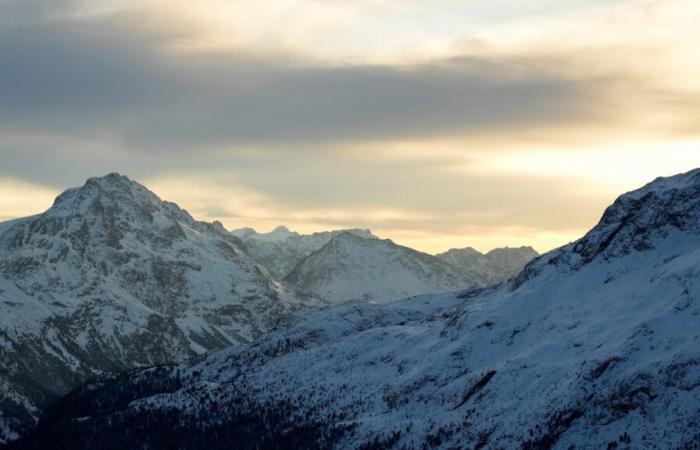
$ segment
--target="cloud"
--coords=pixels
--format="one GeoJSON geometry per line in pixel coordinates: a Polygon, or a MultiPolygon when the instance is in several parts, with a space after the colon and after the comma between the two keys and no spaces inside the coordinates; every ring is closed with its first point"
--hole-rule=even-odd
{"type": "MultiPolygon", "coordinates": [[[[525,135],[554,136],[580,130],[588,135],[616,133],[624,130],[687,135],[695,134],[694,119],[700,110],[700,94],[684,85],[660,84],[651,77],[609,62],[621,58],[619,50],[604,47],[573,54],[558,46],[555,51],[477,52],[467,45],[464,55],[404,64],[330,64],[291,54],[258,52],[254,49],[230,49],[213,52],[183,52],[172,49],[195,32],[148,9],[95,15],[53,14],[58,8],[49,8],[30,22],[4,20],[0,30],[0,132],[50,135],[98,141],[107,139],[123,149],[138,153],[174,154],[193,151],[208,152],[255,147],[294,149],[401,140],[423,140],[448,137],[493,137],[507,133],[516,140],[525,135]]],[[[27,8],[11,1],[16,8],[34,10],[47,3],[33,0],[27,8]]]]}
{"type": "MultiPolygon", "coordinates": [[[[241,147],[328,148],[341,144],[426,139],[449,136],[480,137],[507,133],[513,136],[566,134],[577,128],[594,135],[632,129],[648,131],[653,123],[658,133],[695,134],[694,118],[700,109],[700,94],[684,85],[660,84],[642,71],[634,71],[610,61],[623,60],[630,54],[601,44],[587,52],[568,52],[566,46],[556,44],[550,52],[544,44],[536,49],[514,47],[509,39],[487,45],[487,52],[466,45],[463,55],[403,64],[339,64],[312,60],[298,55],[238,48],[209,52],[182,52],[177,45],[197,32],[151,9],[135,9],[102,14],[65,14],[57,18],[46,2],[33,1],[24,6],[10,1],[16,10],[47,10],[28,23],[5,19],[0,27],[0,121],[4,133],[35,133],[96,140],[108,138],[126,150],[143,153],[209,152],[241,147]]],[[[516,37],[534,34],[527,30],[510,33],[516,37]]],[[[61,2],[67,12],[76,1],[61,2]]],[[[484,43],[495,38],[487,33],[484,43]]]]}
{"type": "Polygon", "coordinates": [[[164,27],[155,30],[144,25],[138,16],[118,14],[98,17],[67,18],[0,28],[0,96],[0,117],[2,130],[87,136],[111,135],[133,150],[174,152],[180,149],[206,149],[257,144],[297,146],[457,134],[569,123],[585,119],[590,110],[582,105],[599,101],[606,88],[594,82],[575,82],[549,74],[549,66],[529,67],[516,61],[493,61],[476,58],[456,58],[405,66],[377,65],[351,65],[331,66],[287,57],[253,56],[239,52],[196,54],[167,51],[167,47],[179,34],[164,27]]]}
{"type": "MultiPolygon", "coordinates": [[[[232,226],[242,226],[263,220],[270,225],[314,223],[336,226],[386,227],[417,230],[445,231],[473,227],[520,226],[532,229],[566,229],[579,228],[581,223],[591,224],[598,219],[602,206],[613,199],[614,194],[593,189],[583,178],[503,173],[457,172],[440,163],[420,161],[372,161],[336,155],[304,154],[282,164],[257,162],[253,171],[234,162],[225,165],[226,169],[196,173],[191,171],[160,177],[155,186],[188,208],[211,210],[215,205],[229,211],[232,226]],[[573,203],[577,207],[565,215],[552,214],[556,211],[568,210],[573,203]]],[[[155,183],[146,177],[147,186],[155,183]]]]}
{"type": "MultiPolygon", "coordinates": [[[[118,170],[142,181],[206,220],[223,219],[231,226],[253,225],[270,228],[282,222],[304,231],[333,227],[368,226],[387,235],[421,243],[483,237],[483,242],[519,244],[529,236],[541,243],[569,237],[591,225],[618,190],[601,189],[597,176],[614,179],[616,171],[635,168],[634,181],[681,153],[662,150],[668,142],[696,140],[700,98],[697,71],[675,48],[694,49],[697,39],[677,44],[679,32],[672,32],[682,15],[667,12],[680,1],[664,2],[630,22],[606,10],[543,21],[530,17],[495,28],[489,19],[463,40],[452,41],[431,25],[409,37],[402,28],[396,39],[412,43],[436,32],[439,51],[403,58],[400,51],[391,57],[346,58],[348,48],[339,45],[336,58],[327,52],[337,44],[319,8],[312,24],[269,20],[252,1],[246,4],[257,12],[248,29],[231,31],[230,42],[212,41],[199,22],[181,12],[204,7],[135,1],[129,9],[109,1],[0,1],[0,176],[13,176],[54,190],[80,184],[88,177],[118,170]],[[266,41],[269,29],[258,35],[254,29],[263,18],[268,28],[280,27],[277,38],[266,41]],[[328,36],[322,59],[307,46],[328,36]],[[579,154],[591,154],[594,147],[598,156],[583,166],[579,154]],[[639,142],[655,142],[653,150],[635,151],[639,142]],[[634,40],[640,27],[645,38],[634,40]]],[[[351,32],[371,12],[392,10],[410,25],[426,8],[440,14],[423,3],[385,2],[367,1],[340,15],[338,2],[321,2],[339,14],[331,22],[346,41],[369,28],[351,32]]],[[[381,36],[388,29],[359,38],[360,45],[395,48],[381,36]]],[[[394,24],[385,16],[373,16],[372,30],[394,24]]],[[[291,2],[275,2],[275,17],[284,18],[291,2]]],[[[465,14],[464,2],[440,2],[447,12],[453,7],[465,14]]],[[[685,145],[683,164],[690,164],[694,147],[685,145]]],[[[528,10],[542,7],[528,1],[528,10]]],[[[508,21],[519,15],[508,11],[508,21]]]]}

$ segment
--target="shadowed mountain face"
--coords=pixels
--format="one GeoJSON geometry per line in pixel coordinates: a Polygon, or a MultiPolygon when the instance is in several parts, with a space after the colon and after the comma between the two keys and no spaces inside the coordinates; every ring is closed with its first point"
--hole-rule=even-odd
{"type": "Polygon", "coordinates": [[[539,255],[532,247],[508,248],[499,248],[483,254],[472,248],[468,247],[461,249],[452,249],[444,253],[436,255],[440,259],[458,268],[466,279],[470,279],[481,285],[488,286],[500,283],[518,275],[527,264],[539,255]]]}
{"type": "Polygon", "coordinates": [[[354,229],[316,233],[311,235],[302,235],[281,226],[269,233],[258,233],[249,228],[236,230],[231,233],[240,238],[247,253],[277,277],[305,292],[313,293],[331,303],[339,303],[350,300],[361,299],[376,302],[387,302],[425,293],[460,290],[470,286],[486,286],[500,283],[517,275],[527,263],[538,255],[531,247],[495,249],[484,255],[470,248],[451,250],[436,257],[395,244],[391,241],[379,239],[368,230],[354,229]]]}
{"type": "Polygon", "coordinates": [[[462,275],[457,268],[433,256],[397,245],[389,240],[367,239],[352,233],[340,233],[320,249],[302,260],[286,278],[285,282],[297,286],[303,291],[310,292],[333,303],[338,303],[350,300],[359,299],[382,303],[398,300],[410,296],[429,293],[460,290],[476,284],[470,279],[462,275]]]}
{"type": "Polygon", "coordinates": [[[17,449],[86,448],[474,448],[564,449],[635,448],[694,449],[700,441],[700,326],[700,171],[660,180],[620,198],[606,212],[599,224],[580,240],[536,259],[513,281],[492,288],[471,290],[459,294],[429,295],[387,305],[353,302],[287,316],[278,327],[254,344],[213,353],[198,363],[150,369],[84,386],[49,409],[39,427],[13,447],[17,449]]]}
{"type": "Polygon", "coordinates": [[[246,248],[246,252],[260,264],[267,268],[277,279],[282,280],[292,271],[297,264],[312,253],[319,250],[336,236],[342,233],[349,233],[367,239],[377,239],[369,230],[357,229],[330,231],[304,235],[292,231],[281,225],[269,233],[258,233],[249,227],[232,231],[231,233],[242,241],[246,248]]]}
{"type": "Polygon", "coordinates": [[[219,226],[196,221],[185,211],[170,203],[162,201],[144,187],[120,175],[112,174],[105,177],[90,179],[84,186],[63,192],[49,210],[40,215],[0,224],[0,440],[11,437],[32,423],[38,410],[87,379],[108,371],[121,371],[136,367],[183,360],[213,349],[252,341],[273,325],[282,314],[306,304],[291,295],[243,251],[241,242],[219,226]]]}

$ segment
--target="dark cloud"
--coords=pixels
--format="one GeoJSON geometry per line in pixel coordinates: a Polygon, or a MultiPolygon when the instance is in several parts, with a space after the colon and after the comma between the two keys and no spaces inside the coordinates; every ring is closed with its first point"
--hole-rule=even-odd
{"type": "Polygon", "coordinates": [[[0,0],[0,26],[10,23],[16,24],[19,21],[25,23],[44,21],[63,16],[67,13],[73,12],[82,4],[82,0],[53,0],[49,1],[43,0],[0,0]]]}
{"type": "Polygon", "coordinates": [[[546,67],[531,68],[517,62],[456,59],[405,67],[385,66],[324,66],[231,53],[202,55],[167,52],[163,49],[175,36],[173,31],[155,28],[147,18],[136,15],[118,15],[96,19],[42,20],[0,27],[0,129],[10,132],[38,132],[69,136],[98,136],[107,134],[119,139],[129,149],[157,152],[256,144],[298,146],[344,142],[449,135],[528,127],[578,120],[589,113],[584,105],[599,95],[594,84],[576,83],[553,76],[546,67]]]}
{"type": "MultiPolygon", "coordinates": [[[[479,174],[455,169],[454,163],[446,159],[404,161],[367,159],[348,156],[299,154],[294,160],[280,164],[257,162],[258,171],[248,170],[240,159],[231,162],[227,167],[242,167],[229,170],[228,178],[268,196],[291,211],[314,209],[331,211],[339,207],[361,211],[365,208],[381,210],[404,209],[427,216],[425,220],[409,218],[403,224],[417,229],[453,229],[457,223],[464,225],[500,226],[516,224],[536,228],[568,229],[593,222],[601,212],[601,205],[605,205],[612,197],[608,194],[585,192],[586,181],[564,177],[497,174],[479,174]],[[567,214],[552,214],[566,209],[567,214]]],[[[372,223],[357,217],[357,225],[371,227],[372,223]]],[[[318,217],[317,221],[328,221],[328,218],[318,217]]]]}

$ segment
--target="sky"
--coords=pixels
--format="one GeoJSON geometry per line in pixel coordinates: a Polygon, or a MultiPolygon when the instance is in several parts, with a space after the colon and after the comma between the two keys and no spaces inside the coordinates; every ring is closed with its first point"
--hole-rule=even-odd
{"type": "Polygon", "coordinates": [[[657,178],[700,167],[700,3],[695,0],[494,0],[490,1],[456,0],[197,0],[0,0],[0,221],[45,211],[65,188],[81,185],[87,178],[118,171],[146,185],[162,198],[176,202],[200,220],[220,220],[229,229],[247,226],[266,232],[281,224],[300,232],[356,227],[370,228],[379,236],[431,253],[468,245],[483,251],[496,247],[530,245],[543,252],[577,239],[598,221],[605,208],[620,194],[657,178]]]}

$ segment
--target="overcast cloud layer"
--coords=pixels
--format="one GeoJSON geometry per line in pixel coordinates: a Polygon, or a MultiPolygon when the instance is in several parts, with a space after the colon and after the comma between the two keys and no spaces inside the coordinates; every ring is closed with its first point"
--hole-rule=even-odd
{"type": "MultiPolygon", "coordinates": [[[[696,119],[700,114],[700,92],[693,80],[698,67],[684,65],[666,45],[678,15],[668,12],[682,7],[697,13],[690,2],[625,2],[607,21],[626,29],[625,19],[653,23],[668,33],[635,38],[621,32],[586,48],[587,36],[559,39],[556,24],[572,18],[531,19],[532,4],[512,28],[512,43],[495,22],[493,43],[481,23],[478,36],[467,33],[444,50],[418,57],[357,58],[349,62],[319,57],[311,44],[274,48],[252,45],[191,45],[205,40],[194,21],[173,20],[160,2],[132,2],[127,9],[106,0],[90,11],[80,1],[0,1],[0,180],[14,212],[20,213],[7,180],[30,182],[38,190],[54,192],[92,176],[118,170],[159,188],[162,194],[209,220],[222,218],[227,225],[270,227],[277,221],[307,231],[321,227],[370,226],[396,239],[434,251],[445,246],[536,243],[543,250],[590,227],[620,184],[607,185],[584,171],[573,173],[509,164],[528,152],[553,151],[573,165],[585,155],[619,163],[620,149],[656,143],[640,161],[628,161],[621,170],[639,170],[628,186],[646,176],[650,167],[663,173],[700,162],[689,153],[697,141],[696,119]]],[[[590,20],[591,36],[596,35],[600,15],[598,2],[580,2],[582,17],[590,20]]],[[[372,1],[353,11],[367,13],[367,20],[381,20],[372,1]]],[[[446,14],[455,2],[437,2],[434,8],[446,14]]],[[[49,205],[30,204],[37,212],[49,205]]],[[[406,12],[394,4],[393,15],[406,12]]]]}

